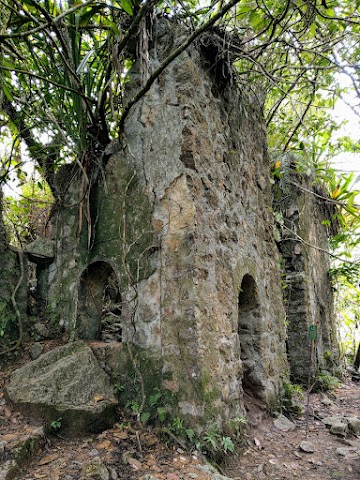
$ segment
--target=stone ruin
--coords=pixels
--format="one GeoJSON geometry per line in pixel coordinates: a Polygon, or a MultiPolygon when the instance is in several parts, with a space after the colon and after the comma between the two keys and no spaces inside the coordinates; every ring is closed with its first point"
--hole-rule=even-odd
{"type": "Polygon", "coordinates": [[[332,223],[329,227],[325,227],[326,221],[332,218],[336,212],[334,204],[326,201],[327,195],[324,189],[319,185],[312,185],[310,178],[295,172],[291,165],[284,165],[283,176],[274,189],[274,210],[280,212],[282,217],[280,249],[283,265],[284,298],[288,325],[287,332],[287,348],[292,380],[295,383],[305,384],[311,367],[312,373],[324,369],[334,372],[339,364],[339,356],[336,321],[332,284],[328,272],[330,268],[330,258],[328,252],[328,236],[336,233],[336,224],[332,223]],[[316,325],[318,334],[311,363],[309,348],[304,348],[304,334],[310,325],[316,325]]]}
{"type": "Polygon", "coordinates": [[[14,248],[10,247],[2,215],[3,207],[2,209],[3,194],[0,186],[0,264],[1,268],[0,279],[0,338],[6,335],[8,339],[13,340],[19,338],[18,315],[19,313],[23,318],[26,311],[27,296],[26,275],[26,258],[14,248]],[[18,314],[14,307],[14,303],[18,310],[18,314]]]}
{"type": "MultiPolygon", "coordinates": [[[[203,425],[215,421],[222,428],[229,420],[245,413],[245,404],[255,398],[272,410],[280,403],[283,383],[289,379],[289,366],[294,379],[308,375],[307,326],[319,323],[318,362],[322,362],[325,351],[337,352],[326,254],[291,239],[283,229],[281,240],[277,236],[272,204],[273,196],[270,180],[270,165],[261,103],[255,94],[238,87],[226,63],[221,57],[210,33],[197,44],[190,47],[171,64],[147,93],[132,109],[126,121],[124,140],[109,145],[105,162],[96,182],[88,189],[83,173],[76,165],[66,165],[58,172],[57,183],[64,192],[64,207],[56,209],[52,219],[54,230],[54,252],[41,264],[41,298],[45,298],[46,316],[52,323],[67,332],[70,338],[89,341],[102,366],[125,388],[121,398],[124,403],[145,391],[148,396],[159,389],[173,411],[186,419],[189,425],[203,425]]],[[[298,195],[294,192],[279,207],[305,241],[326,248],[327,239],[316,201],[303,191],[298,195]]],[[[181,44],[188,33],[180,28],[159,28],[150,56],[150,68],[155,69],[170,50],[181,44]]],[[[139,61],[133,68],[127,91],[129,98],[141,83],[141,66],[139,61]]]]}

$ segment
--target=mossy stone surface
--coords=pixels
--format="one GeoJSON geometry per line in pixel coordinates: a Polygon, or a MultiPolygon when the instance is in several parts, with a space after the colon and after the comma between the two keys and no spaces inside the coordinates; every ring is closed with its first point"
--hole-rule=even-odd
{"type": "Polygon", "coordinates": [[[117,404],[110,381],[109,377],[99,365],[90,348],[84,342],[74,342],[55,349],[41,356],[36,360],[15,371],[12,376],[6,388],[6,394],[8,398],[19,410],[28,415],[42,418],[49,423],[60,418],[61,428],[66,430],[69,435],[77,435],[99,431],[113,425],[115,408],[117,404]]]}

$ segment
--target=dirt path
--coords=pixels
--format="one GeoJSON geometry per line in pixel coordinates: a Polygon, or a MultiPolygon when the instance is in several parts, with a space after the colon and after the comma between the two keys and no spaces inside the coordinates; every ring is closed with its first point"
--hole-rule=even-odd
{"type": "Polygon", "coordinates": [[[310,396],[310,413],[307,439],[306,435],[306,417],[300,417],[293,419],[296,428],[292,431],[282,432],[278,430],[269,421],[259,418],[256,427],[256,437],[249,438],[251,445],[240,458],[229,461],[225,469],[226,474],[231,477],[243,480],[260,480],[264,479],[279,480],[303,479],[330,480],[360,480],[360,437],[353,434],[341,435],[331,434],[320,419],[328,417],[360,417],[360,384],[351,382],[346,384],[329,394],[315,394],[310,396]],[[314,453],[307,453],[298,448],[303,440],[311,442],[314,448],[314,453]]]}
{"type": "MultiPolygon", "coordinates": [[[[119,421],[113,428],[95,436],[73,440],[56,437],[41,437],[40,446],[27,467],[23,467],[13,476],[2,476],[1,463],[6,462],[12,447],[32,432],[39,428],[40,424],[25,418],[16,412],[6,403],[3,393],[3,387],[9,371],[0,373],[0,479],[15,478],[19,480],[45,479],[50,480],[79,480],[88,466],[97,465],[104,476],[87,476],[83,478],[134,480],[220,480],[223,476],[215,474],[197,452],[187,452],[174,442],[165,445],[154,430],[137,430],[124,418],[119,415],[119,421]]],[[[240,480],[289,480],[301,478],[305,480],[360,480],[360,437],[352,433],[338,436],[330,433],[321,419],[328,417],[358,417],[360,434],[360,384],[349,382],[329,395],[315,394],[311,396],[307,439],[305,417],[293,417],[294,429],[290,431],[280,431],[274,425],[274,421],[253,401],[249,405],[247,444],[241,455],[228,457],[222,469],[226,476],[240,480]],[[298,448],[305,439],[312,443],[314,451],[309,454],[298,448]]]]}

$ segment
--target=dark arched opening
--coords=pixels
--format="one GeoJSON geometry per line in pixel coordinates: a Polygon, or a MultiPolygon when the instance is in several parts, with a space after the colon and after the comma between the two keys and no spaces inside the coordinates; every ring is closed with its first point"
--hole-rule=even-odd
{"type": "Polygon", "coordinates": [[[240,343],[242,366],[243,364],[243,373],[242,384],[244,392],[249,396],[261,398],[263,389],[261,360],[260,353],[260,342],[261,334],[260,327],[261,323],[260,304],[256,283],[252,276],[246,274],[242,280],[241,286],[238,299],[238,330],[240,343]]]}
{"type": "Polygon", "coordinates": [[[122,337],[121,312],[121,297],[119,289],[118,280],[115,271],[109,263],[102,261],[98,261],[89,265],[83,272],[80,278],[79,291],[78,314],[78,334],[79,338],[93,340],[100,340],[109,342],[114,341],[121,341],[122,337]]]}

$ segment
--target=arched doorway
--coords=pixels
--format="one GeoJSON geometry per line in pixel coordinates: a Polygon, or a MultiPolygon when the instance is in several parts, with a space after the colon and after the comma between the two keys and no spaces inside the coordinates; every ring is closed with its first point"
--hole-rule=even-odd
{"type": "Polygon", "coordinates": [[[261,318],[259,297],[256,283],[254,279],[251,275],[247,274],[243,277],[238,298],[238,331],[240,343],[240,352],[243,368],[243,373],[242,384],[244,392],[251,397],[262,398],[263,387],[263,371],[261,363],[260,347],[261,331],[261,318]]]}
{"type": "Polygon", "coordinates": [[[96,261],[88,266],[83,272],[80,278],[79,288],[78,317],[78,334],[79,338],[93,340],[100,340],[109,342],[114,341],[121,341],[122,337],[121,312],[121,298],[117,276],[113,268],[109,263],[102,261],[96,261]]]}

